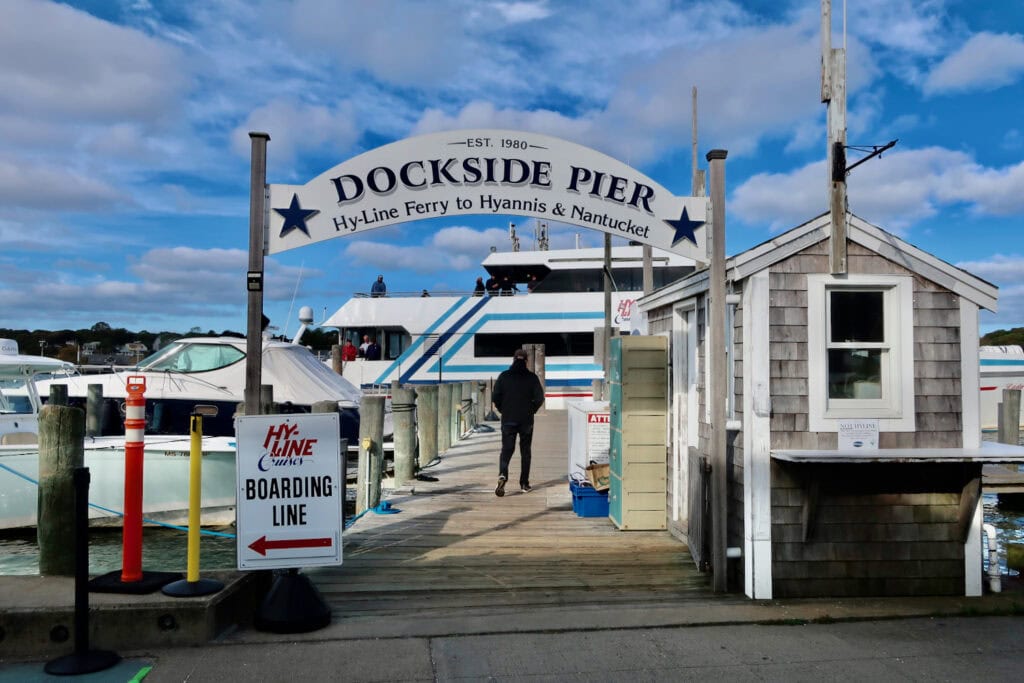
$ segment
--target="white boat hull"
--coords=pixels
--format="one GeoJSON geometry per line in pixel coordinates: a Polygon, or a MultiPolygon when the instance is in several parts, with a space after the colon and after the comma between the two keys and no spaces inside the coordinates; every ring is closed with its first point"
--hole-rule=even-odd
{"type": "MultiPolygon", "coordinates": [[[[994,431],[998,429],[999,405],[1003,400],[1003,390],[1008,389],[1024,390],[1024,350],[1019,346],[985,346],[980,349],[980,410],[982,431],[994,431]]],[[[1024,409],[1018,417],[1018,424],[1024,427],[1024,409]]]]}
{"type": "MultiPolygon", "coordinates": [[[[173,524],[187,525],[189,489],[189,437],[156,437],[147,445],[143,463],[143,516],[152,521],[173,524]]],[[[36,527],[39,465],[38,452],[34,446],[0,448],[0,530],[36,527]]],[[[90,524],[96,526],[120,526],[124,504],[124,462],[123,439],[101,438],[87,443],[84,460],[90,472],[89,507],[90,524]]],[[[214,526],[234,523],[236,478],[234,442],[226,438],[205,438],[202,462],[201,524],[214,526]]]]}

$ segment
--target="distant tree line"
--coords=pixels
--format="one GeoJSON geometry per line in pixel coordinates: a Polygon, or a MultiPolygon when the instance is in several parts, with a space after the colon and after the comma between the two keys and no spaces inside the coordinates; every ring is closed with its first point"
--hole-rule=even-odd
{"type": "Polygon", "coordinates": [[[1006,330],[997,330],[984,335],[981,339],[981,345],[999,346],[1004,345],[1019,345],[1024,346],[1024,327],[1019,327],[1006,330]]]}
{"type": "MultiPolygon", "coordinates": [[[[83,357],[86,348],[96,348],[92,354],[95,362],[108,362],[106,358],[115,356],[119,350],[135,342],[145,345],[146,351],[141,354],[145,357],[170,342],[183,337],[197,337],[230,336],[244,338],[244,334],[229,330],[218,332],[213,330],[203,331],[195,326],[185,334],[170,331],[152,332],[146,330],[136,331],[111,327],[107,322],[98,322],[88,329],[34,330],[0,328],[0,338],[15,339],[21,353],[61,358],[69,362],[87,362],[83,357]],[[95,361],[96,356],[102,357],[100,361],[95,361]]],[[[336,330],[311,329],[304,333],[301,343],[317,351],[329,351],[332,345],[339,341],[336,330]]]]}

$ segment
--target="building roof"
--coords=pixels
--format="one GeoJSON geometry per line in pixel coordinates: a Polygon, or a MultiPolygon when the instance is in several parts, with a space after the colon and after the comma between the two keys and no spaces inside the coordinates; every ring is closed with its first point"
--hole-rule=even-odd
{"type": "MultiPolygon", "coordinates": [[[[960,268],[948,263],[851,213],[847,213],[848,239],[946,288],[983,308],[995,312],[997,308],[998,287],[960,268]]],[[[831,226],[829,213],[825,213],[805,223],[736,255],[726,259],[727,281],[739,281],[765,269],[829,237],[831,226]]],[[[709,270],[705,268],[653,292],[637,301],[640,310],[647,311],[707,291],[709,270]]]]}

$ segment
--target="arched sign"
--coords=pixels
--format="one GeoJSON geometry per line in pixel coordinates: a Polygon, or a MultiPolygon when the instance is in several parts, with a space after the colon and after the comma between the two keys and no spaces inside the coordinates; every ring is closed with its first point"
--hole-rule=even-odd
{"type": "Polygon", "coordinates": [[[270,184],[266,253],[277,253],[332,238],[346,236],[409,221],[463,215],[518,215],[590,228],[702,261],[708,261],[705,224],[710,215],[708,198],[675,196],[640,172],[615,159],[591,149],[553,137],[531,133],[501,130],[462,130],[427,135],[406,139],[374,149],[335,166],[303,185],[270,184]]]}

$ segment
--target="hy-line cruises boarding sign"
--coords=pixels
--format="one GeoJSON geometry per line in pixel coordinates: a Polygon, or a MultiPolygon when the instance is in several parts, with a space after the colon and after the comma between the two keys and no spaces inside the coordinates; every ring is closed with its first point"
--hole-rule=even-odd
{"type": "Polygon", "coordinates": [[[501,130],[460,130],[410,138],[377,148],[339,164],[303,185],[269,184],[266,253],[276,253],[329,239],[410,221],[473,214],[517,215],[589,228],[707,262],[706,223],[709,219],[708,198],[675,196],[650,178],[612,157],[565,140],[532,133],[501,130]]]}
{"type": "Polygon", "coordinates": [[[339,417],[337,413],[239,416],[236,421],[237,451],[236,529],[238,569],[245,570],[337,565],[342,563],[342,509],[339,417]]]}

